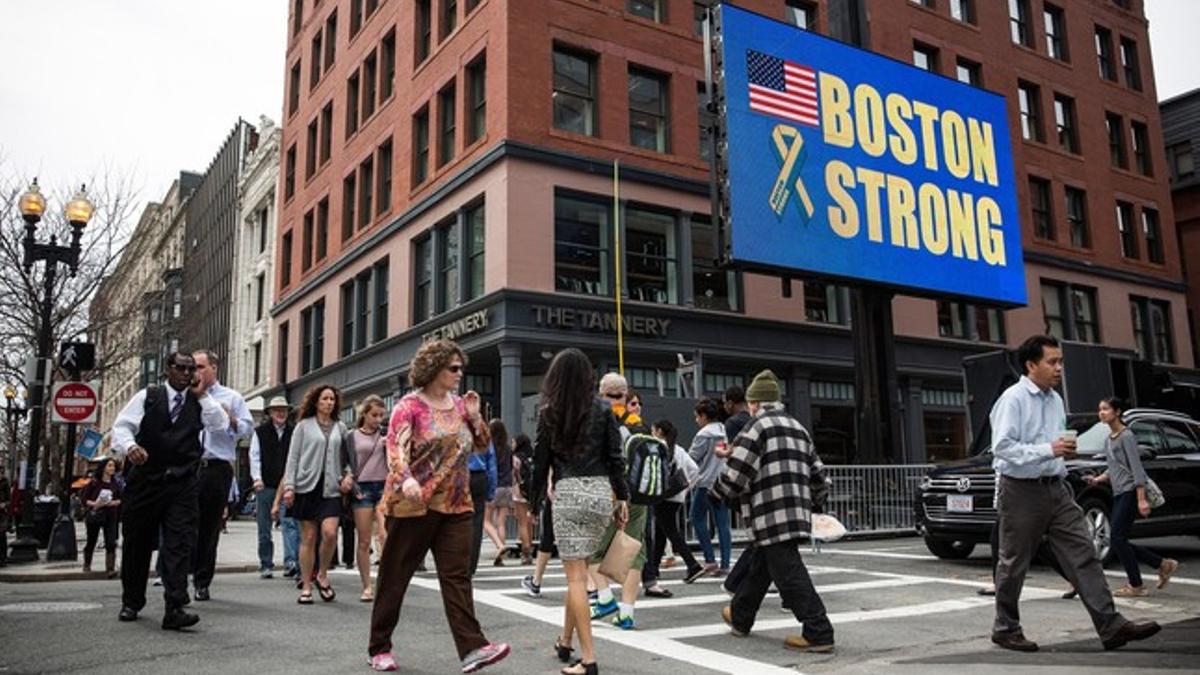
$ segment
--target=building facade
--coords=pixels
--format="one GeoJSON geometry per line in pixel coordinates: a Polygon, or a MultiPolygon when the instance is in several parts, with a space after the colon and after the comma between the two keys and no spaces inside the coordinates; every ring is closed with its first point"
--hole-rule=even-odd
{"type": "MultiPolygon", "coordinates": [[[[512,429],[522,427],[522,400],[536,394],[550,356],[567,345],[583,348],[601,371],[617,368],[614,261],[619,228],[626,374],[634,385],[667,399],[678,396],[681,361],[695,368],[698,393],[716,394],[767,366],[783,376],[790,408],[810,428],[829,462],[856,461],[854,369],[848,289],[819,281],[795,282],[718,267],[709,191],[711,119],[704,95],[703,2],[544,0],[513,6],[487,0],[394,2],[294,0],[289,20],[274,304],[275,384],[293,400],[318,381],[337,383],[351,400],[368,393],[394,394],[416,347],[431,336],[455,337],[470,353],[467,382],[512,429]]],[[[1168,190],[1146,25],[1140,0],[1001,1],[745,0],[739,6],[846,40],[854,32],[866,48],[1003,94],[1008,103],[1021,208],[1029,306],[1011,310],[900,296],[893,301],[896,358],[902,404],[904,447],[890,450],[889,462],[960,457],[968,444],[961,365],[963,357],[1015,344],[1040,331],[1139,353],[1158,363],[1192,367],[1181,266],[1168,190]]]]}
{"type": "Polygon", "coordinates": [[[1185,279],[1188,283],[1188,324],[1193,346],[1193,359],[1200,363],[1200,354],[1196,351],[1200,333],[1200,274],[1200,177],[1196,170],[1197,151],[1200,147],[1200,88],[1160,103],[1163,122],[1165,149],[1185,279]]]}
{"type": "Polygon", "coordinates": [[[182,276],[184,303],[182,326],[186,349],[211,349],[224,361],[229,356],[233,293],[235,244],[240,224],[240,182],[245,159],[257,142],[257,133],[249,123],[239,119],[223,142],[189,202],[184,243],[185,256],[182,276]]]}
{"type": "Polygon", "coordinates": [[[271,346],[272,334],[268,312],[272,294],[277,215],[277,187],[279,176],[279,140],[282,132],[271,119],[262,116],[257,131],[259,139],[254,150],[247,155],[239,185],[241,198],[240,215],[235,244],[235,258],[233,268],[233,316],[227,365],[221,371],[226,384],[242,393],[248,402],[255,403],[256,397],[271,386],[271,346]]]}

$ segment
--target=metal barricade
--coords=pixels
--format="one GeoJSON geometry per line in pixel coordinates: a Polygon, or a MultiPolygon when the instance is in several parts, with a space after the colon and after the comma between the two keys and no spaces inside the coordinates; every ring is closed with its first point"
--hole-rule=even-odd
{"type": "Polygon", "coordinates": [[[830,492],[826,507],[826,512],[838,518],[851,534],[913,532],[915,525],[913,506],[920,480],[934,466],[929,464],[915,465],[826,465],[827,474],[831,481],[830,492]]]}

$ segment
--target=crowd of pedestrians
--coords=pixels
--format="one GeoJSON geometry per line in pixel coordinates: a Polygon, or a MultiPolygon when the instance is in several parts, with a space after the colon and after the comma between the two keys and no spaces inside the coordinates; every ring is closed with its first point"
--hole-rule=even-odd
{"type": "MultiPolygon", "coordinates": [[[[463,672],[472,672],[506,658],[511,646],[489,640],[475,615],[472,583],[485,536],[495,545],[494,567],[516,558],[534,569],[520,583],[529,597],[542,597],[542,578],[556,553],[566,576],[563,622],[551,645],[565,675],[591,675],[600,670],[590,622],[603,619],[624,630],[635,629],[638,597],[672,598],[660,572],[681,559],[684,584],[716,576],[733,599],[720,613],[734,636],[747,636],[772,584],[803,630],[784,641],[791,649],[822,653],[834,650],[834,629],[798,549],[830,487],[809,430],[786,411],[776,375],[765,369],[746,388],[731,386],[720,400],[704,398],[694,402],[691,441],[665,416],[649,424],[643,399],[618,372],[600,376],[584,352],[568,348],[554,356],[543,379],[534,437],[511,433],[500,419],[485,420],[478,393],[458,393],[469,359],[452,340],[423,343],[409,365],[407,386],[391,408],[374,394],[355,402],[352,429],[339,419],[348,402],[330,383],[309,387],[295,413],[283,396],[270,399],[264,420],[255,428],[240,394],[219,384],[217,355],[205,350],[168,356],[163,384],[142,389],[122,410],[112,431],[113,458],[100,462],[80,498],[88,513],[84,568],[90,570],[96,543],[103,536],[106,573],[114,577],[119,523],[123,523],[122,621],[135,621],[142,610],[153,550],[164,591],[163,629],[182,630],[200,621],[185,605],[209,599],[220,535],[218,507],[230,494],[237,443],[247,440],[258,531],[259,576],[270,580],[275,570],[275,528],[281,530],[284,576],[296,581],[301,606],[338,597],[328,572],[335,566],[339,523],[345,532],[344,555],[357,562],[360,602],[371,603],[366,657],[372,670],[396,670],[394,637],[409,584],[431,552],[446,618],[463,672]],[[730,517],[736,512],[749,533],[749,544],[734,565],[730,517]],[[702,560],[693,554],[681,525],[694,531],[702,560]],[[510,513],[517,526],[509,546],[510,513]]],[[[996,616],[991,639],[1002,648],[1031,651],[1038,647],[1022,633],[1017,605],[1023,578],[1035,551],[1046,551],[1090,613],[1106,649],[1157,633],[1154,622],[1130,622],[1114,609],[1112,597],[1145,595],[1139,563],[1155,569],[1162,589],[1179,563],[1127,542],[1132,519],[1149,512],[1146,481],[1131,431],[1121,423],[1122,402],[1105,398],[1098,413],[1113,431],[1106,444],[1108,471],[1088,480],[1111,483],[1115,495],[1113,545],[1128,574],[1128,585],[1111,594],[1078,513],[1062,483],[1064,461],[1075,453],[1055,388],[1062,375],[1061,351],[1053,338],[1038,336],[1020,348],[1027,375],[1002,395],[992,411],[998,513],[995,555],[996,616]]]]}

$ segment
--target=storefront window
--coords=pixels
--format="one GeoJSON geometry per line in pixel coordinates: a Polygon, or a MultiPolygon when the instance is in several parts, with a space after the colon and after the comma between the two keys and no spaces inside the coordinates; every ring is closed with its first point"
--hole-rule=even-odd
{"type": "Polygon", "coordinates": [[[738,301],[737,274],[732,270],[723,270],[716,267],[715,262],[718,257],[718,245],[714,228],[709,219],[704,216],[693,216],[691,223],[691,233],[693,265],[693,282],[694,304],[697,308],[727,311],[739,311],[738,301]]]}
{"type": "Polygon", "coordinates": [[[832,465],[853,463],[856,452],[855,408],[851,405],[812,405],[812,435],[815,447],[821,458],[823,463],[832,465]]]}
{"type": "Polygon", "coordinates": [[[841,302],[842,287],[813,281],[807,281],[803,283],[804,289],[805,311],[806,319],[814,322],[844,325],[849,325],[849,318],[844,309],[846,305],[841,302]]]}
{"type": "Polygon", "coordinates": [[[947,412],[926,412],[923,416],[926,442],[927,462],[936,463],[965,458],[967,450],[966,433],[966,419],[964,414],[947,412]]]}
{"type": "Polygon", "coordinates": [[[611,273],[608,244],[609,238],[609,212],[606,205],[570,197],[557,196],[555,206],[555,290],[591,295],[607,296],[611,295],[610,281],[611,273]]]}
{"type": "Polygon", "coordinates": [[[678,304],[677,243],[676,221],[672,215],[633,208],[628,208],[626,217],[625,241],[626,274],[628,281],[628,294],[630,299],[663,304],[678,304]]]}

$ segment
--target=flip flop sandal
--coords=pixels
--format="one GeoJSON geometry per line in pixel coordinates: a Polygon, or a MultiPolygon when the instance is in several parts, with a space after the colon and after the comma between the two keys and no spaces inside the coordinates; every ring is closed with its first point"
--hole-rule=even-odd
{"type": "Polygon", "coordinates": [[[311,591],[307,592],[302,592],[297,599],[298,604],[307,605],[314,604],[314,600],[311,591]]]}
{"type": "Polygon", "coordinates": [[[337,595],[331,585],[326,585],[322,586],[318,580],[317,584],[318,592],[322,600],[326,602],[330,602],[334,600],[337,595]]]}
{"type": "Polygon", "coordinates": [[[374,598],[372,592],[368,590],[363,592],[360,596],[360,602],[367,603],[373,602],[374,598]]]}

